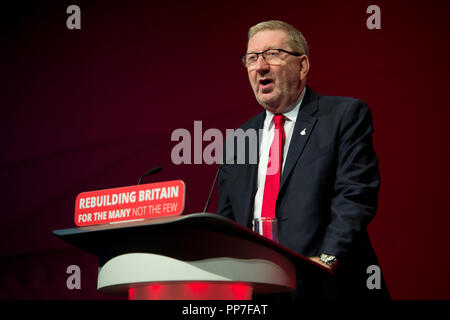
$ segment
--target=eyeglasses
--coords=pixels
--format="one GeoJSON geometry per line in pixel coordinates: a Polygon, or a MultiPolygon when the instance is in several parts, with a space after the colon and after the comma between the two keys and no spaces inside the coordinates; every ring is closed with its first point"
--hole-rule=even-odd
{"type": "Polygon", "coordinates": [[[256,64],[260,54],[266,63],[270,65],[279,65],[286,56],[288,54],[295,56],[300,56],[300,54],[292,52],[282,49],[268,49],[262,52],[247,53],[241,56],[241,59],[244,66],[249,69],[254,69],[256,66],[256,64]]]}

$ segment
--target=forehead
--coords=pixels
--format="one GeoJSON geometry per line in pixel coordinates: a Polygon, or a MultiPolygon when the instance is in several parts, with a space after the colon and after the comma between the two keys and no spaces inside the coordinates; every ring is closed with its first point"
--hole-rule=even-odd
{"type": "Polygon", "coordinates": [[[249,40],[248,45],[248,52],[258,52],[263,51],[267,49],[272,48],[289,49],[287,45],[287,35],[285,31],[279,30],[263,30],[258,32],[249,40]]]}

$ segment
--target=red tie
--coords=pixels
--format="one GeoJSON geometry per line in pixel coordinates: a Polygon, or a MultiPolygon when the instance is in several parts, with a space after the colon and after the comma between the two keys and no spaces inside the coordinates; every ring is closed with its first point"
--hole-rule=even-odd
{"type": "MultiPolygon", "coordinates": [[[[275,218],[275,207],[280,185],[283,156],[283,148],[285,141],[285,134],[283,126],[284,125],[285,117],[280,114],[276,114],[273,119],[275,124],[274,137],[270,150],[266,177],[263,198],[261,217],[275,218]]],[[[263,235],[269,238],[272,238],[272,230],[263,230],[263,235]]]]}

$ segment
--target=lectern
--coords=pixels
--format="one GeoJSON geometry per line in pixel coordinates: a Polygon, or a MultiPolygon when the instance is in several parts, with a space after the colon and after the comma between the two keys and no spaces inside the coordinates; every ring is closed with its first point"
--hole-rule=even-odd
{"type": "Polygon", "coordinates": [[[128,299],[155,299],[170,300],[213,299],[220,300],[251,299],[253,294],[288,292],[294,290],[297,276],[324,274],[331,273],[327,269],[305,257],[277,243],[263,237],[226,218],[211,213],[196,213],[187,215],[164,217],[145,220],[58,230],[52,231],[59,238],[83,250],[98,256],[99,262],[97,287],[100,292],[123,295],[128,295],[128,299]]]}

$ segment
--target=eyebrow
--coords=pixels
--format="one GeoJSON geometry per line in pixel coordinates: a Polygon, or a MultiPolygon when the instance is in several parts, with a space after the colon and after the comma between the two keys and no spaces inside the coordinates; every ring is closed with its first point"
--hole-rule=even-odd
{"type": "MultiPolygon", "coordinates": [[[[247,52],[248,53],[259,53],[263,52],[267,50],[276,49],[282,49],[278,47],[270,47],[261,51],[257,51],[247,52]]],[[[281,50],[286,50],[284,49],[283,49],[281,50]]]]}

